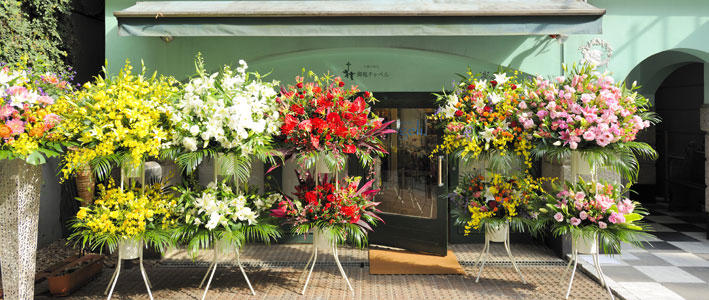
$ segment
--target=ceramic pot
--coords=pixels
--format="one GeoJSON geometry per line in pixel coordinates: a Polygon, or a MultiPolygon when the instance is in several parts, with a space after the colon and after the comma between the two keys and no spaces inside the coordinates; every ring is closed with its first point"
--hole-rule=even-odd
{"type": "Polygon", "coordinates": [[[492,242],[506,242],[509,230],[509,222],[504,223],[496,226],[489,224],[485,226],[485,234],[487,239],[492,242]]]}
{"type": "Polygon", "coordinates": [[[594,254],[598,252],[598,242],[597,234],[593,234],[592,236],[584,235],[579,236],[572,239],[573,244],[580,255],[581,254],[594,254]]]}

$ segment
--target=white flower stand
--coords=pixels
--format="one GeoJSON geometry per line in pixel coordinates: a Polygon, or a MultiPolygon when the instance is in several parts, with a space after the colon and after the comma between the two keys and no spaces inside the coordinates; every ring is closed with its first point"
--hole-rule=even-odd
{"type": "Polygon", "coordinates": [[[214,253],[213,260],[208,268],[208,269],[199,286],[201,289],[207,279],[207,281],[203,295],[202,300],[206,299],[207,294],[214,275],[216,271],[218,263],[218,258],[220,253],[223,254],[227,253],[233,249],[235,252],[238,266],[246,281],[251,291],[252,295],[257,295],[256,294],[244,269],[240,260],[240,254],[239,249],[232,244],[224,240],[220,240],[215,243],[213,251],[214,253]]]}
{"type": "Polygon", "coordinates": [[[489,257],[490,242],[504,243],[505,248],[514,268],[519,275],[523,283],[526,284],[526,281],[517,265],[515,260],[511,253],[509,235],[509,222],[505,222],[504,224],[496,227],[489,225],[485,225],[485,244],[475,264],[476,265],[481,262],[478,274],[475,282],[478,282],[488,255],[489,257]]]}
{"type": "Polygon", "coordinates": [[[152,285],[149,280],[143,264],[143,251],[144,245],[142,240],[129,239],[120,241],[118,247],[118,261],[114,272],[104,293],[108,295],[106,299],[111,299],[115,287],[120,273],[122,260],[126,260],[139,258],[139,263],[141,274],[147,290],[150,299],[154,300],[151,291],[152,285]]]}
{"type": "Polygon", "coordinates": [[[607,290],[612,300],[614,300],[614,296],[609,286],[605,281],[604,275],[601,269],[599,259],[598,239],[596,233],[592,236],[572,236],[572,256],[564,273],[564,277],[567,274],[573,262],[573,267],[566,294],[566,299],[569,298],[571,288],[573,283],[574,277],[578,262],[578,254],[583,254],[592,255],[595,269],[598,273],[601,283],[607,290]]]}
{"type": "Polygon", "coordinates": [[[353,296],[355,292],[351,285],[349,280],[339,260],[337,249],[338,247],[336,242],[330,238],[320,230],[313,230],[313,240],[312,253],[304,268],[299,280],[305,275],[309,265],[310,266],[303,289],[301,293],[303,296],[305,293],[312,273],[317,260],[318,252],[319,249],[331,249],[337,266],[341,274],[353,296]]]}

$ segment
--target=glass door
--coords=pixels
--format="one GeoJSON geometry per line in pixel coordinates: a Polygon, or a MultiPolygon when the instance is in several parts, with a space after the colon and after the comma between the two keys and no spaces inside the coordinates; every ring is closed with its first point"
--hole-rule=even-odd
{"type": "Polygon", "coordinates": [[[370,243],[439,255],[446,255],[447,249],[448,220],[447,215],[447,159],[443,156],[431,157],[431,153],[443,138],[439,132],[427,118],[435,112],[431,93],[381,93],[376,96],[381,100],[375,108],[378,115],[388,120],[397,120],[390,126],[398,132],[387,136],[384,142],[389,154],[375,165],[375,176],[377,188],[381,189],[376,200],[381,203],[378,207],[381,216],[385,223],[378,225],[369,237],[370,243]]]}

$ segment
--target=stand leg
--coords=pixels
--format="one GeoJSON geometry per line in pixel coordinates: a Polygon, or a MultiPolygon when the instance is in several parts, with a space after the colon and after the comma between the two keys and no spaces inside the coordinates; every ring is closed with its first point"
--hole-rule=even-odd
{"type": "Polygon", "coordinates": [[[217,262],[217,250],[215,247],[214,252],[213,260],[210,264],[207,271],[204,276],[198,288],[200,288],[201,289],[210,272],[215,266],[217,262]]]}
{"type": "Polygon", "coordinates": [[[574,263],[570,279],[568,287],[566,297],[564,298],[568,299],[572,285],[575,273],[577,267],[578,259],[578,255],[576,250],[574,249],[573,255],[572,258],[574,262],[574,263]]]}
{"type": "Polygon", "coordinates": [[[301,294],[304,295],[308,285],[312,272],[317,260],[317,252],[318,250],[316,246],[314,244],[313,249],[314,253],[313,260],[311,267],[308,274],[306,278],[306,282],[305,283],[302,291],[301,294]]]}
{"type": "Polygon", "coordinates": [[[614,297],[610,289],[609,285],[605,282],[604,275],[602,272],[599,260],[598,253],[594,253],[593,256],[594,261],[594,265],[599,276],[600,280],[602,284],[607,290],[610,296],[611,300],[614,300],[614,297]]]}
{"type": "Polygon", "coordinates": [[[110,300],[119,276],[121,267],[121,262],[122,260],[120,256],[116,267],[116,270],[113,275],[111,281],[110,281],[104,294],[108,294],[107,299],[109,299],[110,300]],[[110,287],[110,291],[109,293],[109,289],[110,287]]]}
{"type": "Polygon", "coordinates": [[[300,282],[305,275],[308,267],[313,260],[316,251],[315,249],[315,245],[313,244],[312,248],[312,252],[310,257],[303,270],[298,280],[300,282]]]}
{"type": "MultiPolygon", "coordinates": [[[[203,295],[202,300],[204,300],[205,299],[210,286],[212,280],[214,276],[215,272],[217,268],[217,263],[215,263],[208,281],[207,282],[203,295]]],[[[215,248],[215,252],[217,251],[215,248]]]]}
{"type": "Polygon", "coordinates": [[[143,262],[142,264],[143,258],[143,246],[142,241],[139,245],[140,249],[139,250],[139,258],[141,275],[142,275],[145,285],[149,295],[149,300],[153,300],[153,298],[151,290],[151,283],[150,285],[148,278],[147,280],[147,275],[143,267],[143,262]]]}
{"type": "Polygon", "coordinates": [[[477,277],[475,282],[478,283],[479,281],[480,276],[486,261],[487,257],[488,255],[489,257],[489,248],[490,248],[489,244],[489,240],[486,235],[484,250],[485,252],[482,257],[482,260],[477,277]]]}
{"type": "Polygon", "coordinates": [[[526,285],[526,281],[523,275],[520,270],[516,264],[516,262],[513,256],[512,256],[509,244],[509,234],[508,237],[505,241],[504,243],[508,256],[510,259],[513,265],[513,266],[519,275],[524,285],[525,283],[526,285]]]}
{"type": "Polygon", "coordinates": [[[350,291],[351,291],[353,296],[354,296],[354,292],[355,293],[341,264],[338,257],[337,246],[335,242],[332,247],[333,247],[333,255],[335,259],[337,265],[342,276],[345,280],[348,286],[350,291]]]}
{"type": "Polygon", "coordinates": [[[240,260],[240,254],[238,248],[236,250],[236,256],[238,265],[249,287],[251,291],[252,295],[256,295],[256,294],[253,288],[247,275],[244,270],[240,260]]]}
{"type": "Polygon", "coordinates": [[[472,266],[474,267],[478,265],[481,261],[481,259],[482,259],[487,247],[487,243],[482,249],[482,250],[479,255],[477,259],[476,260],[475,264],[472,266]]]}
{"type": "Polygon", "coordinates": [[[145,270],[143,262],[143,251],[141,247],[140,254],[140,261],[139,261],[141,273],[142,274],[150,289],[153,289],[152,284],[147,275],[147,273],[145,270]]]}

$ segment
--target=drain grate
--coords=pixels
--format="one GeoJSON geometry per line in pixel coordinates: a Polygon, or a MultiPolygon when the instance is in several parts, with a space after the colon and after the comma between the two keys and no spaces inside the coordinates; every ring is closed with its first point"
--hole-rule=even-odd
{"type": "MultiPolygon", "coordinates": [[[[249,262],[242,262],[242,266],[249,268],[286,268],[305,267],[306,262],[284,261],[276,261],[256,262],[253,261],[249,262]]],[[[158,262],[158,266],[173,268],[207,268],[210,263],[208,262],[169,261],[158,262]]],[[[566,262],[562,260],[530,260],[526,261],[517,261],[518,266],[566,266],[566,262]]],[[[369,261],[350,261],[341,263],[343,267],[369,267],[369,261]]],[[[495,266],[512,266],[511,261],[501,260],[495,260],[493,261],[486,261],[486,265],[495,266]]],[[[476,261],[459,261],[461,266],[472,267],[476,265],[476,261]]],[[[320,266],[336,266],[335,261],[325,261],[316,263],[320,266]]],[[[229,262],[220,262],[219,266],[238,267],[237,264],[229,262]]]]}

